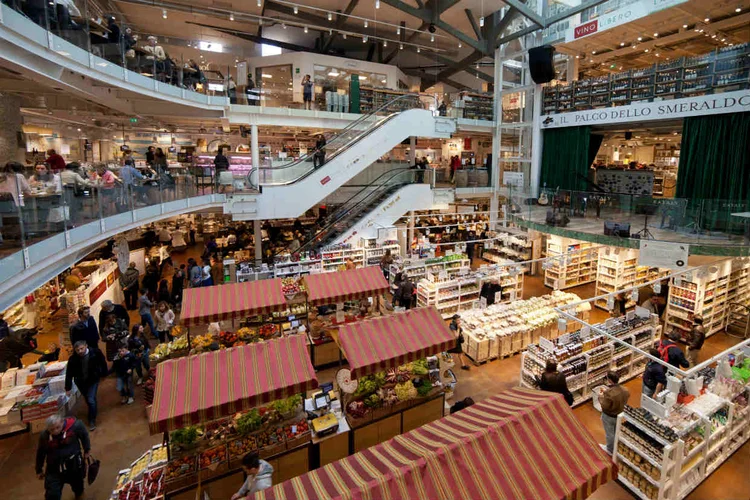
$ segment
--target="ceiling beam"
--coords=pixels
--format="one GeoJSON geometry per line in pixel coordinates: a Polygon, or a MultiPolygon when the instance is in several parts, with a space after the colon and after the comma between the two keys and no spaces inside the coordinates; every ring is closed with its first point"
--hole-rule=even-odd
{"type": "Polygon", "coordinates": [[[537,14],[524,3],[520,0],[503,0],[505,3],[514,8],[539,27],[545,27],[545,23],[543,18],[537,14]]]}
{"type": "MultiPolygon", "coordinates": [[[[420,26],[417,31],[412,32],[409,36],[407,41],[406,36],[405,21],[401,21],[400,26],[401,26],[400,41],[403,42],[410,43],[419,36],[419,32],[425,29],[429,26],[429,23],[425,21],[420,26]]],[[[398,53],[400,49],[396,47],[384,58],[383,62],[386,63],[390,62],[398,53]]],[[[405,46],[405,48],[409,46],[405,46]]]]}
{"type": "MultiPolygon", "coordinates": [[[[421,20],[429,23],[433,22],[432,12],[425,9],[419,9],[411,6],[399,0],[380,0],[384,3],[421,20]]],[[[484,51],[485,47],[481,43],[477,41],[438,18],[436,23],[434,21],[435,26],[457,39],[477,50],[484,51]]]]}
{"type": "Polygon", "coordinates": [[[462,71],[472,64],[478,61],[484,57],[483,53],[479,51],[475,51],[470,54],[459,61],[455,62],[450,66],[440,72],[436,76],[436,82],[440,81],[444,81],[444,79],[452,76],[457,73],[462,71]]]}
{"type": "Polygon", "coordinates": [[[324,47],[323,46],[322,53],[327,53],[331,45],[335,39],[338,35],[338,31],[335,31],[341,28],[346,23],[347,17],[354,9],[358,4],[360,0],[351,0],[342,14],[337,14],[337,18],[333,27],[334,31],[324,47]]]}
{"type": "Polygon", "coordinates": [[[603,3],[608,0],[589,0],[588,2],[584,2],[577,6],[573,7],[565,11],[550,17],[544,19],[543,27],[548,27],[555,23],[568,18],[581,12],[585,10],[596,6],[603,3]]]}
{"type": "Polygon", "coordinates": [[[471,9],[464,9],[464,11],[469,21],[477,39],[482,39],[482,35],[478,25],[477,24],[473,16],[471,9]]]}
{"type": "Polygon", "coordinates": [[[530,26],[516,31],[497,40],[495,44],[497,47],[503,44],[531,33],[538,30],[540,27],[533,25],[535,26],[530,26]]]}
{"type": "Polygon", "coordinates": [[[259,44],[263,44],[275,46],[290,51],[320,53],[314,49],[304,46],[258,36],[247,32],[216,26],[188,21],[185,23],[189,24],[215,30],[227,34],[259,44]]]}

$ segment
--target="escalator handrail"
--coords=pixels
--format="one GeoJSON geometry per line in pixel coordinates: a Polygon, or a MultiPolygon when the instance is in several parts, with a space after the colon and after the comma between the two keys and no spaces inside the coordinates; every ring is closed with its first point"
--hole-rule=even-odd
{"type": "MultiPolygon", "coordinates": [[[[385,121],[389,120],[400,113],[394,113],[376,120],[372,120],[379,112],[396,102],[407,97],[420,97],[419,93],[410,93],[398,96],[390,100],[383,104],[378,108],[364,115],[352,122],[335,134],[333,135],[331,139],[323,148],[328,148],[331,143],[335,142],[338,137],[342,136],[359,125],[367,121],[373,121],[375,128],[365,129],[351,140],[329,156],[329,160],[333,158],[356,142],[358,142],[363,136],[382,125],[385,121]]],[[[278,167],[253,166],[246,176],[246,179],[251,186],[257,187],[252,181],[253,174],[261,170],[281,170],[293,167],[307,161],[320,151],[321,148],[315,148],[310,152],[293,161],[278,167]]],[[[290,181],[286,181],[277,185],[286,185],[297,181],[300,178],[290,181]]],[[[306,176],[309,172],[300,177],[306,176]]]]}
{"type": "MultiPolygon", "coordinates": [[[[296,250],[293,254],[298,254],[303,251],[314,241],[316,236],[328,230],[345,218],[346,215],[351,213],[366,201],[372,198],[373,194],[382,192],[384,188],[392,188],[397,184],[388,184],[391,180],[405,172],[411,172],[415,175],[419,170],[410,167],[404,168],[393,169],[383,173],[340,205],[340,207],[325,220],[325,225],[315,232],[315,234],[296,250]],[[375,185],[375,188],[363,198],[355,203],[352,207],[344,208],[349,202],[366,190],[371,188],[375,185]],[[376,185],[377,182],[388,174],[389,178],[384,182],[376,185]]],[[[410,182],[406,182],[401,184],[402,186],[410,182]]],[[[283,251],[276,254],[285,253],[283,251]]]]}

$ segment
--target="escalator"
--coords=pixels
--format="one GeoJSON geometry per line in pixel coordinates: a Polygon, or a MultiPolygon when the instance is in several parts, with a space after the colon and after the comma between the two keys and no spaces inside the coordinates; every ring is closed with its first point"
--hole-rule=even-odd
{"type": "Polygon", "coordinates": [[[279,167],[262,166],[249,172],[247,181],[257,187],[260,194],[256,196],[254,218],[262,219],[295,218],[331,194],[409,137],[449,138],[455,130],[455,121],[442,117],[435,117],[430,110],[422,109],[411,109],[381,117],[376,115],[400,100],[414,95],[408,94],[389,101],[371,113],[363,116],[329,139],[325,147],[325,164],[316,169],[312,160],[318,151],[314,150],[296,160],[279,167]]]}
{"type": "MultiPolygon", "coordinates": [[[[432,196],[430,192],[430,184],[422,182],[430,179],[423,179],[425,173],[429,175],[431,173],[409,168],[402,168],[388,171],[360,190],[340,205],[322,220],[315,224],[304,236],[301,247],[293,253],[298,254],[308,251],[316,251],[325,246],[335,243],[345,243],[348,234],[357,234],[351,229],[356,229],[358,223],[403,189],[407,189],[426,192],[428,197],[422,196],[423,202],[431,206],[432,202],[432,196]]],[[[408,202],[410,209],[423,209],[429,207],[419,206],[418,197],[410,196],[408,202]]],[[[374,222],[380,226],[388,226],[387,221],[380,221],[385,223],[374,222]]],[[[384,208],[377,216],[387,216],[384,208]]],[[[289,253],[286,249],[276,254],[289,253]]],[[[396,217],[403,215],[402,210],[396,217]]]]}

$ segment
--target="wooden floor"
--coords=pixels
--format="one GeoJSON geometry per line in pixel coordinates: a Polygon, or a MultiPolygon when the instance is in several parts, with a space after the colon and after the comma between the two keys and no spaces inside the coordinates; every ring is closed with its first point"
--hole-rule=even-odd
{"type": "MultiPolygon", "coordinates": [[[[125,468],[149,447],[161,441],[161,436],[149,436],[147,420],[142,401],[142,388],[136,387],[136,404],[122,407],[111,377],[103,381],[99,390],[99,409],[98,429],[92,433],[93,454],[103,462],[99,478],[85,493],[86,500],[105,500],[109,497],[117,471],[125,468]]],[[[25,433],[0,440],[0,484],[3,488],[0,499],[37,500],[43,497],[43,483],[35,478],[33,466],[38,435],[25,433]]],[[[470,396],[477,401],[507,389],[518,386],[520,373],[520,354],[512,357],[472,367],[470,371],[456,370],[458,381],[454,400],[470,396]]],[[[750,461],[750,447],[746,445],[739,450],[687,498],[691,500],[747,500],[750,496],[750,473],[746,477],[744,469],[750,461]]],[[[588,403],[574,410],[575,415],[599,442],[604,442],[604,434],[598,412],[588,403]]],[[[617,500],[635,498],[616,482],[610,482],[599,489],[591,498],[595,500],[617,500]]],[[[215,483],[208,486],[212,499],[227,500],[241,483],[241,476],[234,476],[219,484],[215,483]]],[[[702,353],[707,357],[726,349],[736,341],[720,333],[708,339],[702,353]]],[[[526,277],[523,298],[547,294],[550,290],[544,287],[540,278],[526,277]]],[[[641,382],[639,378],[625,384],[631,393],[630,403],[638,406],[641,382]]],[[[583,298],[592,297],[595,285],[589,284],[571,290],[583,298]]],[[[320,383],[333,380],[336,369],[319,371],[318,376],[320,383]]],[[[174,257],[178,265],[201,251],[195,247],[184,254],[174,257]]],[[[47,342],[56,341],[56,331],[40,336],[40,346],[45,347],[47,342]]],[[[605,312],[595,308],[591,316],[592,322],[600,322],[608,316],[605,312]]],[[[77,416],[85,418],[86,404],[80,403],[77,408],[77,416]]],[[[178,496],[180,500],[192,500],[196,495],[192,492],[178,496]]],[[[69,500],[74,497],[67,487],[62,499],[69,500]]],[[[132,320],[137,321],[137,316],[133,311],[132,320]]]]}

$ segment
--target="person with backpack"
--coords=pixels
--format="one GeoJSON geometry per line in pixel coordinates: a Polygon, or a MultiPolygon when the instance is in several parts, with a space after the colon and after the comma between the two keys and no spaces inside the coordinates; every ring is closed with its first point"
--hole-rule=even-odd
{"type": "Polygon", "coordinates": [[[134,401],[133,372],[138,361],[134,355],[129,350],[127,341],[123,341],[119,346],[117,356],[114,358],[110,372],[116,374],[117,378],[117,388],[122,398],[120,403],[131,405],[134,401]]]}
{"type": "MultiPolygon", "coordinates": [[[[662,391],[667,386],[666,368],[661,364],[651,359],[646,366],[642,380],[642,393],[648,397],[652,397],[662,391]]],[[[655,357],[660,357],[660,353],[657,349],[651,348],[649,350],[649,354],[655,357]]]]}
{"type": "Polygon", "coordinates": [[[82,422],[73,417],[64,418],[58,415],[53,415],[46,419],[46,429],[40,434],[37,448],[35,469],[38,478],[44,482],[46,500],[61,500],[64,484],[69,484],[77,499],[82,499],[84,490],[85,464],[90,455],[91,447],[88,431],[82,422]]]}
{"type": "Polygon", "coordinates": [[[677,368],[687,368],[690,366],[682,350],[675,342],[679,338],[677,334],[669,334],[663,331],[659,342],[657,345],[657,350],[659,353],[659,357],[664,361],[677,368]]]}

